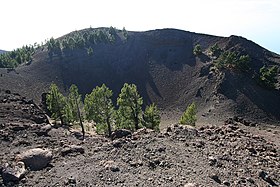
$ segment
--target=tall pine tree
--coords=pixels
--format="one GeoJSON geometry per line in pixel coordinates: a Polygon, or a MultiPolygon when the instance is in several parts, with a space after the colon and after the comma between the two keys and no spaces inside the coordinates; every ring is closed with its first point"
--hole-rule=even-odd
{"type": "Polygon", "coordinates": [[[118,113],[118,117],[117,124],[119,128],[124,128],[132,130],[139,129],[141,124],[142,116],[142,107],[143,101],[142,97],[138,93],[136,85],[132,84],[129,84],[125,83],[117,100],[117,105],[119,106],[118,113]]]}
{"type": "Polygon", "coordinates": [[[55,120],[60,119],[62,126],[64,123],[64,108],[66,104],[66,100],[64,96],[60,93],[56,84],[52,83],[50,87],[50,90],[48,94],[47,95],[46,101],[48,108],[49,111],[51,112],[52,116],[55,120]]]}
{"type": "Polygon", "coordinates": [[[104,83],[101,87],[98,87],[94,88],[90,94],[86,95],[84,103],[85,103],[85,107],[86,117],[89,120],[93,120],[96,124],[97,129],[97,133],[103,132],[108,134],[110,138],[112,134],[112,124],[114,123],[115,119],[115,113],[114,106],[113,106],[111,98],[113,93],[112,92],[104,83]]]}

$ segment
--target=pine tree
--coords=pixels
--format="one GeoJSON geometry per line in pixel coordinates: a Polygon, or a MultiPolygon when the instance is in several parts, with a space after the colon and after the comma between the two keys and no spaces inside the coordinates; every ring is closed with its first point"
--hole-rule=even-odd
{"type": "Polygon", "coordinates": [[[197,56],[201,54],[202,54],[202,50],[200,44],[198,44],[194,47],[193,54],[197,56]]]}
{"type": "Polygon", "coordinates": [[[261,69],[260,67],[259,73],[260,71],[259,81],[262,86],[269,89],[275,89],[277,82],[277,78],[278,70],[277,66],[273,66],[269,68],[264,66],[261,69]]]}
{"type": "Polygon", "coordinates": [[[48,107],[48,110],[51,112],[52,116],[55,120],[59,118],[61,122],[62,126],[64,123],[64,108],[66,104],[66,100],[64,96],[60,93],[56,84],[52,83],[50,87],[50,92],[48,93],[46,102],[48,107]]]}
{"type": "Polygon", "coordinates": [[[180,120],[180,123],[183,124],[195,126],[196,120],[197,122],[196,113],[197,111],[195,103],[192,103],[192,104],[188,106],[186,110],[182,116],[180,120]]]}
{"type": "Polygon", "coordinates": [[[100,132],[108,133],[109,137],[111,137],[112,133],[112,124],[114,123],[115,119],[115,113],[114,106],[113,106],[111,98],[113,93],[112,92],[104,83],[101,87],[98,87],[98,86],[94,89],[92,91],[89,95],[86,95],[85,100],[85,107],[86,117],[88,120],[92,120],[96,123],[97,133],[102,133],[100,132]]]}
{"type": "Polygon", "coordinates": [[[87,50],[87,52],[88,56],[92,56],[93,55],[93,51],[92,47],[89,47],[87,50]]]}
{"type": "Polygon", "coordinates": [[[119,106],[118,113],[118,124],[117,124],[119,128],[124,128],[132,130],[137,129],[135,130],[139,129],[141,121],[142,115],[142,108],[143,101],[142,97],[138,93],[136,85],[132,84],[129,84],[125,83],[117,100],[117,105],[119,106]]]}
{"type": "Polygon", "coordinates": [[[143,125],[148,128],[153,129],[157,131],[159,131],[159,126],[161,117],[160,116],[159,111],[156,105],[154,103],[146,107],[143,117],[143,125]]]}

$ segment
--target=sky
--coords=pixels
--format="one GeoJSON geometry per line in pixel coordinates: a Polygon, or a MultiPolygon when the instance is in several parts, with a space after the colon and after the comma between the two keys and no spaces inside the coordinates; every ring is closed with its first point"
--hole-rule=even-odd
{"type": "Polygon", "coordinates": [[[56,38],[66,34],[72,31],[92,27],[108,27],[112,26],[121,29],[124,27],[130,31],[142,31],[165,28],[174,28],[198,33],[202,33],[227,37],[231,35],[235,35],[242,36],[257,43],[271,51],[280,54],[280,0],[0,0],[1,9],[0,14],[0,49],[7,50],[12,50],[27,44],[40,43],[52,37],[56,38]]]}

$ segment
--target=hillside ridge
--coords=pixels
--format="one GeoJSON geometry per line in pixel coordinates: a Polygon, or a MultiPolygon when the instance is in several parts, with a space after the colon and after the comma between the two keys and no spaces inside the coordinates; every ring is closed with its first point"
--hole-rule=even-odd
{"type": "Polygon", "coordinates": [[[142,32],[134,32],[109,28],[89,28],[69,33],[52,41],[54,45],[59,42],[59,49],[53,47],[50,52],[47,44],[36,50],[32,57],[32,62],[27,65],[21,65],[12,71],[0,70],[2,75],[0,82],[4,89],[8,89],[34,99],[38,103],[40,103],[42,94],[48,91],[50,83],[54,82],[60,87],[61,91],[65,93],[71,84],[76,84],[83,95],[90,93],[93,88],[104,83],[114,91],[114,100],[125,82],[136,84],[146,104],[154,102],[161,108],[164,120],[176,122],[189,103],[196,102],[198,107],[199,120],[213,122],[222,121],[231,115],[239,115],[264,122],[271,121],[275,123],[280,120],[280,112],[279,75],[275,90],[269,90],[262,87],[257,82],[260,68],[277,66],[279,70],[280,56],[267,50],[251,41],[239,36],[221,37],[174,29],[160,29],[142,32]],[[222,50],[236,53],[238,55],[250,55],[250,71],[244,72],[232,69],[213,71],[215,58],[210,55],[210,48],[216,44],[222,50]],[[198,56],[193,54],[193,50],[198,43],[201,47],[202,54],[198,56]],[[73,38],[75,45],[70,45],[73,38]]]}

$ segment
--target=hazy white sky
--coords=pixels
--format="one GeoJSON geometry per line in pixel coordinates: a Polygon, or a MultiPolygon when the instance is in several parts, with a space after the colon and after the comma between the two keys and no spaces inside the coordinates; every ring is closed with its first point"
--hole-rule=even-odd
{"type": "Polygon", "coordinates": [[[203,33],[222,36],[239,35],[251,40],[270,50],[280,54],[280,0],[97,0],[0,0],[0,18],[1,22],[0,33],[0,49],[9,50],[19,47],[25,44],[39,43],[50,37],[58,37],[75,30],[91,27],[113,26],[120,29],[124,27],[128,30],[141,31],[164,28],[176,28],[199,33],[203,33]]]}

